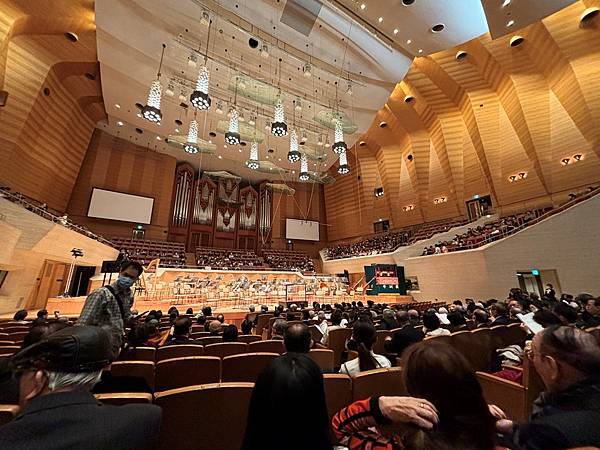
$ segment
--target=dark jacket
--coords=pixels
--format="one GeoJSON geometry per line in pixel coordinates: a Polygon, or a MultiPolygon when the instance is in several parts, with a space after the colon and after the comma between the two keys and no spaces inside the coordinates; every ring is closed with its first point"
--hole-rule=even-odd
{"type": "Polygon", "coordinates": [[[589,379],[571,386],[563,391],[556,393],[543,393],[534,403],[534,410],[531,416],[529,423],[515,427],[514,440],[523,450],[555,450],[588,446],[600,446],[600,385],[600,374],[589,379]]]}
{"type": "Polygon", "coordinates": [[[393,333],[391,341],[388,346],[387,350],[392,353],[400,354],[409,346],[415,343],[422,341],[425,337],[423,331],[415,329],[412,325],[408,324],[403,327],[399,330],[393,333]]]}
{"type": "Polygon", "coordinates": [[[154,446],[159,434],[162,412],[160,408],[154,405],[146,405],[134,404],[122,406],[105,405],[95,399],[91,393],[81,390],[45,394],[35,398],[29,402],[21,413],[12,422],[0,427],[0,448],[4,450],[75,449],[97,450],[112,449],[148,449],[154,446]]]}
{"type": "Polygon", "coordinates": [[[490,326],[507,325],[511,323],[509,317],[505,315],[501,315],[497,317],[491,322],[490,326]]]}

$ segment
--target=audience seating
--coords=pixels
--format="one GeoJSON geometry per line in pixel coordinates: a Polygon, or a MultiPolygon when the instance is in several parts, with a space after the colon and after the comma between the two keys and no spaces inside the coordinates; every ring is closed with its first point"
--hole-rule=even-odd
{"type": "Polygon", "coordinates": [[[123,351],[119,356],[119,360],[127,360],[150,361],[155,361],[156,355],[156,349],[153,347],[137,347],[127,351],[123,351]]]}
{"type": "Polygon", "coordinates": [[[327,349],[312,349],[307,355],[316,362],[319,366],[323,372],[333,372],[334,368],[334,351],[327,349]]]}
{"type": "Polygon", "coordinates": [[[234,270],[256,269],[258,267],[262,267],[262,258],[259,258],[254,251],[250,250],[209,247],[197,247],[195,253],[196,259],[198,266],[234,270]]]}
{"type": "Polygon", "coordinates": [[[238,338],[238,342],[242,342],[248,344],[254,342],[261,341],[262,337],[259,335],[239,335],[238,338]]]}
{"type": "Polygon", "coordinates": [[[152,260],[159,259],[161,267],[181,267],[185,266],[185,244],[183,243],[154,240],[140,239],[133,240],[128,238],[119,238],[117,237],[112,239],[112,245],[123,253],[128,258],[139,262],[144,265],[148,265],[152,260]]]}
{"type": "Polygon", "coordinates": [[[19,405],[0,405],[0,426],[10,422],[16,417],[19,411],[19,405]]]}
{"type": "Polygon", "coordinates": [[[9,333],[8,338],[9,341],[16,342],[22,342],[25,337],[28,333],[28,331],[20,331],[16,332],[13,332],[9,333]]]}
{"type": "Polygon", "coordinates": [[[362,372],[352,377],[353,390],[352,391],[353,401],[364,399],[375,395],[388,396],[399,396],[408,395],[402,377],[402,369],[398,367],[384,368],[362,372]]]}
{"type": "Polygon", "coordinates": [[[117,361],[112,363],[111,367],[112,375],[115,376],[131,376],[144,378],[151,389],[154,389],[154,363],[149,361],[117,361]]]}
{"type": "MultiPolygon", "coordinates": [[[[327,408],[330,422],[334,415],[343,408],[352,403],[352,380],[347,374],[329,374],[327,373],[323,375],[324,386],[327,408]]],[[[336,442],[335,436],[330,428],[330,434],[332,442],[336,442]]]]}
{"type": "Polygon", "coordinates": [[[276,353],[281,354],[285,352],[284,344],[282,340],[266,340],[262,341],[259,341],[248,344],[248,352],[259,352],[276,353]]]}
{"type": "MultiPolygon", "coordinates": [[[[204,448],[214,450],[230,450],[239,448],[246,426],[249,405],[254,383],[222,383],[199,386],[193,386],[161,392],[155,395],[155,403],[162,408],[162,422],[159,445],[159,449],[195,450],[199,448],[204,448]]],[[[265,424],[265,432],[269,432],[269,424],[265,424]]]]}
{"type": "Polygon", "coordinates": [[[163,391],[194,385],[217,383],[220,381],[221,360],[217,357],[211,356],[192,356],[190,357],[175,358],[160,361],[156,364],[155,381],[155,391],[163,391]]]}
{"type": "Polygon", "coordinates": [[[387,337],[391,336],[391,331],[389,330],[377,330],[376,333],[377,340],[373,346],[373,349],[374,353],[379,354],[385,354],[385,349],[384,344],[387,337]]]}
{"type": "Polygon", "coordinates": [[[5,340],[0,340],[0,346],[14,346],[14,342],[13,341],[5,340]]]}
{"type": "Polygon", "coordinates": [[[503,348],[512,345],[519,345],[523,348],[527,335],[520,323],[513,323],[515,324],[502,325],[491,327],[493,337],[494,341],[493,344],[495,348],[503,348]]]}
{"type": "Polygon", "coordinates": [[[14,326],[8,327],[3,329],[3,333],[5,333],[8,335],[13,335],[17,333],[28,333],[28,332],[31,327],[28,325],[24,326],[14,326]]]}
{"type": "Polygon", "coordinates": [[[257,377],[268,364],[280,354],[276,353],[268,353],[249,353],[225,357],[222,361],[222,369],[221,382],[255,382],[257,377]]]}
{"type": "Polygon", "coordinates": [[[220,342],[222,343],[210,344],[204,347],[204,352],[205,356],[213,356],[221,358],[238,354],[246,353],[248,345],[244,343],[238,342],[220,342]]]}
{"type": "Polygon", "coordinates": [[[258,315],[256,327],[255,334],[259,336],[262,336],[264,328],[269,326],[270,322],[270,319],[274,317],[275,316],[271,313],[267,313],[263,314],[258,315]]]}
{"type": "Polygon", "coordinates": [[[263,250],[263,256],[266,263],[273,268],[279,270],[299,270],[303,272],[314,272],[315,270],[314,264],[310,257],[304,252],[291,250],[273,249],[269,249],[267,250],[263,250]]]}
{"type": "Polygon", "coordinates": [[[12,355],[16,353],[20,350],[20,347],[15,345],[11,345],[9,346],[0,346],[0,356],[5,355],[12,355]]]}
{"type": "Polygon", "coordinates": [[[352,334],[352,330],[348,328],[341,328],[329,331],[328,344],[328,348],[334,352],[334,367],[339,367],[341,364],[341,356],[345,349],[345,345],[346,341],[350,338],[352,334]]]}
{"type": "Polygon", "coordinates": [[[506,413],[509,418],[518,422],[526,421],[530,415],[532,411],[533,402],[544,389],[543,383],[529,359],[524,356],[522,369],[523,375],[523,383],[519,384],[493,375],[488,373],[478,372],[476,374],[483,391],[484,397],[488,403],[497,405],[506,413]]]}
{"type": "Polygon", "coordinates": [[[207,337],[211,337],[210,332],[200,331],[192,331],[189,336],[191,339],[196,340],[207,337]]]}
{"type": "Polygon", "coordinates": [[[204,347],[200,345],[182,344],[178,345],[170,345],[158,348],[156,352],[156,360],[161,361],[167,359],[180,358],[184,357],[199,356],[204,356],[204,347]]]}
{"type": "Polygon", "coordinates": [[[207,337],[203,337],[199,339],[195,340],[195,343],[201,345],[208,345],[216,343],[221,343],[222,341],[222,336],[209,336],[207,337]]]}
{"type": "Polygon", "coordinates": [[[127,393],[113,393],[95,394],[96,399],[97,399],[103,403],[113,405],[119,406],[127,404],[133,404],[138,403],[145,404],[152,403],[153,399],[152,394],[147,393],[133,392],[127,393]]]}

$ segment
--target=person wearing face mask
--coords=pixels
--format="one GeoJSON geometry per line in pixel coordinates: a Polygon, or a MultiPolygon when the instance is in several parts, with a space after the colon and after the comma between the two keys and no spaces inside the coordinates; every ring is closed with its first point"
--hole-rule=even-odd
{"type": "MultiPolygon", "coordinates": [[[[143,267],[138,262],[126,261],[122,265],[117,280],[113,283],[97,289],[90,293],[86,300],[79,317],[78,324],[84,325],[101,326],[110,326],[113,331],[114,339],[112,340],[115,347],[120,348],[123,340],[125,325],[131,316],[131,308],[133,301],[131,288],[143,271],[143,267]]],[[[119,351],[116,348],[112,350],[119,351]]]]}

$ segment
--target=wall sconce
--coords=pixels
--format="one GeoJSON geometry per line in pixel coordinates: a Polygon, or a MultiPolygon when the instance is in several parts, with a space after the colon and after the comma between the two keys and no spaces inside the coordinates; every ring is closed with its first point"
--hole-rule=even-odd
{"type": "Polygon", "coordinates": [[[384,189],[383,187],[379,187],[374,189],[374,196],[376,197],[380,197],[384,195],[384,189]]]}
{"type": "Polygon", "coordinates": [[[411,205],[407,205],[403,207],[403,211],[406,212],[408,212],[414,210],[414,205],[410,204],[411,205]]]}
{"type": "Polygon", "coordinates": [[[527,172],[519,172],[518,174],[510,175],[508,178],[509,182],[513,183],[513,182],[522,180],[526,178],[527,178],[527,172]]]}
{"type": "Polygon", "coordinates": [[[509,182],[511,182],[511,183],[516,181],[517,180],[517,176],[516,175],[512,175],[508,177],[509,182]]]}
{"type": "Polygon", "coordinates": [[[575,162],[578,162],[582,160],[583,158],[583,154],[574,154],[576,155],[572,155],[574,156],[572,157],[575,162]]]}
{"type": "Polygon", "coordinates": [[[526,178],[527,177],[527,173],[525,172],[520,172],[518,175],[519,179],[521,179],[521,180],[526,178]]]}
{"type": "Polygon", "coordinates": [[[438,197],[440,198],[435,198],[433,201],[434,204],[441,204],[447,202],[447,198],[445,197],[438,197]]]}
{"type": "Polygon", "coordinates": [[[561,160],[561,164],[564,166],[575,163],[580,161],[584,158],[584,154],[576,154],[571,157],[566,157],[562,159],[561,160]]]}
{"type": "Polygon", "coordinates": [[[561,164],[564,166],[565,166],[569,164],[570,164],[571,160],[570,158],[566,157],[561,160],[561,164]]]}

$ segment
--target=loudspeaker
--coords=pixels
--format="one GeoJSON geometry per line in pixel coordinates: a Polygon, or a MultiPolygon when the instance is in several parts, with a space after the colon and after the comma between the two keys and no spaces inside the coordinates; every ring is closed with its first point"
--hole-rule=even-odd
{"type": "Polygon", "coordinates": [[[7,91],[1,90],[0,91],[0,107],[4,107],[6,104],[8,97],[9,93],[7,91]]]}

